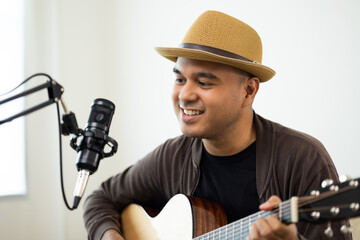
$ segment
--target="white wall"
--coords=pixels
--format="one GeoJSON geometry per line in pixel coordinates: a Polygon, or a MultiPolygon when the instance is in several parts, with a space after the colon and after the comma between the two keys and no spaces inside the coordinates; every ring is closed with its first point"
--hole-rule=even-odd
{"type": "MultiPolygon", "coordinates": [[[[264,0],[242,1],[237,0],[165,1],[71,0],[28,0],[27,4],[26,61],[25,76],[41,71],[49,74],[65,87],[64,99],[69,109],[75,112],[80,126],[85,126],[90,110],[90,105],[95,98],[104,97],[114,102],[117,108],[109,134],[119,142],[119,151],[113,158],[102,160],[98,171],[90,179],[85,197],[104,180],[133,163],[167,138],[180,134],[170,101],[170,93],[173,81],[172,63],[162,58],[153,50],[153,46],[177,46],[194,19],[207,9],[220,10],[246,22],[257,30],[263,41],[263,63],[277,70],[277,75],[267,83],[262,84],[254,106],[256,111],[265,117],[313,135],[322,141],[332,156],[339,171],[356,177],[360,175],[358,168],[360,122],[359,95],[360,85],[357,73],[360,63],[360,29],[359,2],[355,0],[341,1],[268,1],[264,0]]],[[[0,239],[86,239],[82,219],[82,203],[78,210],[71,212],[65,208],[60,191],[57,128],[55,107],[51,106],[26,117],[27,137],[27,165],[28,195],[0,199],[0,239]]],[[[65,183],[68,200],[72,201],[72,194],[77,174],[75,168],[76,153],[68,146],[69,137],[63,137],[65,183]]]]}

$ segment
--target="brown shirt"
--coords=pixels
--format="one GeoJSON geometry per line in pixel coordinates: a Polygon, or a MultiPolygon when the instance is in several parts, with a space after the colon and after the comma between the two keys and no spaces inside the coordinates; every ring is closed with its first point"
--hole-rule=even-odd
{"type": "MultiPolygon", "coordinates": [[[[112,228],[120,231],[121,227],[119,221],[121,212],[128,204],[133,203],[160,208],[174,195],[180,193],[193,196],[200,176],[199,169],[202,151],[202,139],[189,138],[185,136],[180,136],[165,142],[134,165],[117,175],[102,183],[99,189],[93,192],[86,200],[84,207],[84,221],[90,239],[99,239],[106,230],[112,228]]],[[[260,203],[265,202],[271,195],[276,195],[285,200],[293,196],[302,196],[314,189],[318,189],[324,179],[330,178],[336,181],[338,177],[335,167],[329,155],[323,145],[316,139],[303,133],[292,130],[281,125],[265,119],[254,113],[254,121],[256,129],[256,173],[257,189],[260,203]]],[[[299,234],[310,239],[328,239],[323,233],[328,224],[312,224],[300,221],[297,225],[299,234]]],[[[350,235],[345,236],[339,231],[341,222],[334,222],[332,226],[334,231],[334,239],[351,239],[350,235]]]]}

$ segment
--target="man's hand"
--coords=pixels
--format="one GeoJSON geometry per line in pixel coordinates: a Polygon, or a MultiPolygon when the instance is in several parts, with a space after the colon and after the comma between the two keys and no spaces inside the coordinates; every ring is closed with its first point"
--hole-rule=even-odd
{"type": "Polygon", "coordinates": [[[101,239],[102,240],[124,240],[124,238],[114,229],[108,229],[103,235],[101,239]]]}
{"type": "MultiPolygon", "coordinates": [[[[249,236],[248,235],[247,240],[282,240],[280,239],[293,240],[297,239],[297,229],[295,224],[286,225],[280,222],[276,216],[271,216],[267,219],[261,218],[259,219],[252,225],[249,236]]],[[[268,199],[268,201],[260,205],[260,209],[265,211],[269,211],[276,207],[281,203],[281,199],[277,196],[273,196],[268,199]]]]}

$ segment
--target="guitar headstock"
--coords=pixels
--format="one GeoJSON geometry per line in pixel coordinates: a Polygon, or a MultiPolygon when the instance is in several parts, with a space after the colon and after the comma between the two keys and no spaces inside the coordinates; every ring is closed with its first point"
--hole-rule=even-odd
{"type": "Polygon", "coordinates": [[[322,185],[322,188],[312,191],[309,196],[300,197],[298,200],[298,209],[299,219],[312,222],[338,219],[351,218],[360,215],[360,178],[356,178],[339,183],[334,183],[330,180],[325,180],[322,185]]]}

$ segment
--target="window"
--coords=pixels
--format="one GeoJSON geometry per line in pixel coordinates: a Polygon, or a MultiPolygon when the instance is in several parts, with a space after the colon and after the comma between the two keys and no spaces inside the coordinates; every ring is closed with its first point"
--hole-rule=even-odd
{"type": "MultiPolygon", "coordinates": [[[[23,8],[24,4],[23,0],[0,0],[0,34],[1,38],[0,45],[0,94],[7,92],[20,83],[24,78],[23,67],[24,69],[24,35],[23,8]]],[[[18,195],[27,193],[26,192],[24,132],[24,118],[19,118],[10,122],[0,125],[0,196],[11,195],[18,195]]],[[[22,98],[20,100],[0,105],[0,120],[3,120],[24,109],[22,98]]],[[[0,96],[1,101],[11,95],[0,96]]]]}

